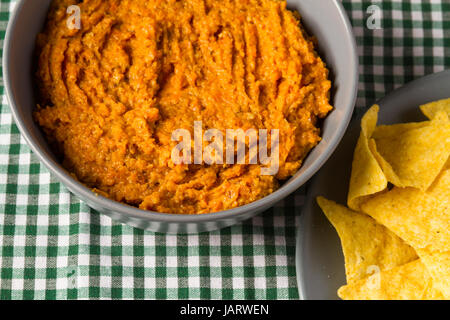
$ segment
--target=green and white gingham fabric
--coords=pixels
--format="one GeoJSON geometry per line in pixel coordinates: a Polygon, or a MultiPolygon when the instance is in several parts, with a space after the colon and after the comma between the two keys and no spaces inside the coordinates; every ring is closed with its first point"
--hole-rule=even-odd
{"type": "MultiPolygon", "coordinates": [[[[295,232],[304,199],[305,187],[267,212],[243,224],[215,232],[185,236],[155,234],[119,224],[92,210],[70,193],[40,164],[21,137],[13,121],[1,84],[2,102],[0,112],[0,299],[241,299],[298,299],[295,266],[295,232]]],[[[343,2],[354,27],[360,57],[361,71],[357,109],[361,112],[386,93],[413,79],[450,68],[450,0],[391,0],[387,1],[345,0],[343,2]],[[366,25],[369,14],[366,9],[375,3],[382,9],[381,30],[370,30],[366,25]]],[[[0,36],[2,48],[7,22],[16,1],[0,1],[0,36]]]]}

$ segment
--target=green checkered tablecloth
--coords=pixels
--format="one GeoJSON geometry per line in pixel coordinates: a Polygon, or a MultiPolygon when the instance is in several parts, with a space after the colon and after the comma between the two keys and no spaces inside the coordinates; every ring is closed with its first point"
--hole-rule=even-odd
{"type": "MultiPolygon", "coordinates": [[[[0,109],[0,299],[79,299],[96,298],[245,299],[298,299],[295,266],[295,231],[306,192],[303,188],[267,212],[245,223],[220,231],[196,235],[178,236],[150,233],[117,223],[89,208],[55,180],[30,151],[13,122],[1,84],[2,102],[0,109]]],[[[450,68],[450,0],[393,0],[385,1],[343,0],[345,7],[352,21],[359,48],[361,71],[357,109],[361,111],[386,93],[407,82],[424,75],[450,68]],[[371,30],[366,27],[367,7],[377,3],[382,9],[382,30],[371,30]]],[[[0,36],[3,43],[7,21],[16,2],[1,0],[0,11],[0,36]]]]}

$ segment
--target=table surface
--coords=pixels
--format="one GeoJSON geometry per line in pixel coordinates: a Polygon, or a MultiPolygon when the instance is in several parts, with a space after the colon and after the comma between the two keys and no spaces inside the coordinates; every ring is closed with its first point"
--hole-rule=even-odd
{"type": "MultiPolygon", "coordinates": [[[[298,299],[295,266],[295,233],[304,200],[305,187],[261,215],[240,225],[210,233],[180,236],[151,233],[119,224],[89,208],[59,183],[33,155],[13,122],[1,79],[0,90],[3,99],[0,108],[0,299],[182,299],[298,299]]],[[[360,57],[360,81],[356,112],[362,112],[379,98],[405,83],[422,76],[450,68],[450,0],[391,0],[387,1],[343,0],[344,5],[352,22],[360,57]],[[372,30],[367,27],[368,7],[376,3],[382,12],[381,29],[372,30]]],[[[2,47],[8,19],[16,1],[0,1],[0,38],[2,47]]]]}

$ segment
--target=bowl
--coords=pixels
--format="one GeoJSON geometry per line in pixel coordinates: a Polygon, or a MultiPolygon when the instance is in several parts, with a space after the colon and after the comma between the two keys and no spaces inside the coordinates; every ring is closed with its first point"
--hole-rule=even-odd
{"type": "Polygon", "coordinates": [[[287,1],[289,9],[296,10],[301,14],[303,24],[308,32],[318,39],[318,51],[329,67],[331,78],[333,82],[332,103],[335,109],[324,121],[322,131],[323,140],[308,156],[299,172],[274,193],[260,200],[241,207],[221,212],[201,215],[175,215],[146,211],[114,201],[98,195],[72,177],[57,160],[37,125],[33,121],[32,114],[36,105],[34,93],[33,76],[34,51],[36,35],[42,30],[51,0],[19,0],[9,22],[4,44],[3,59],[3,77],[7,96],[14,119],[21,133],[34,153],[53,175],[73,193],[92,208],[120,222],[139,228],[155,232],[174,233],[195,233],[215,230],[233,225],[248,219],[269,208],[286,197],[308,181],[326,162],[339,144],[347,128],[353,113],[357,93],[358,75],[358,60],[356,45],[351,26],[342,4],[338,1],[296,0],[287,1]]]}

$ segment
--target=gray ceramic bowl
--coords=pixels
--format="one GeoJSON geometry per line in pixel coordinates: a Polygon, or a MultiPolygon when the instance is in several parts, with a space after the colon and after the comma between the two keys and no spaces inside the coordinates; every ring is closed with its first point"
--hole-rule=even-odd
{"type": "Polygon", "coordinates": [[[272,206],[296,190],[311,178],[329,158],[341,140],[348,126],[354,107],[357,92],[358,74],[358,59],[355,42],[350,23],[342,6],[338,0],[328,1],[306,0],[288,1],[289,8],[300,11],[306,29],[318,39],[320,52],[330,68],[334,87],[332,102],[336,109],[326,120],[323,127],[323,140],[309,155],[300,171],[276,192],[254,203],[228,211],[203,215],[174,215],[145,211],[95,195],[91,190],[72,178],[57,161],[40,131],[32,119],[32,111],[35,107],[35,98],[33,94],[33,53],[36,35],[43,27],[50,0],[21,0],[16,5],[15,11],[10,19],[4,44],[3,67],[5,86],[13,116],[20,131],[35,154],[57,179],[63,183],[67,188],[94,209],[107,215],[118,221],[140,228],[157,232],[176,233],[194,233],[214,230],[229,226],[250,218],[272,206]]]}

